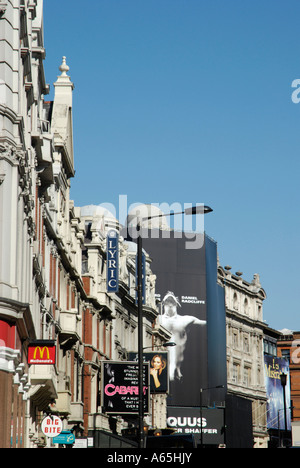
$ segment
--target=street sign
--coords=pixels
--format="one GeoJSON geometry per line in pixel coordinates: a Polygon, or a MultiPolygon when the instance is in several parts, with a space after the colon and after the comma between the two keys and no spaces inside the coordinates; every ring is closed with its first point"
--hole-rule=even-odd
{"type": "Polygon", "coordinates": [[[58,417],[53,415],[49,415],[44,418],[41,424],[41,429],[44,435],[48,437],[53,438],[57,436],[62,432],[63,426],[62,420],[58,417]]]}
{"type": "Polygon", "coordinates": [[[53,442],[54,444],[71,445],[75,443],[75,438],[74,434],[70,431],[66,430],[64,430],[57,436],[53,438],[53,442]]]}

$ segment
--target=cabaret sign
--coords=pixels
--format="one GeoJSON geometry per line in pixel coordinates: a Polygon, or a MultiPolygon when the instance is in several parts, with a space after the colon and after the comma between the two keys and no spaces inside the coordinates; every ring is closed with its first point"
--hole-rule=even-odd
{"type": "MultiPolygon", "coordinates": [[[[139,410],[139,393],[138,370],[138,364],[134,362],[107,361],[102,363],[102,405],[106,413],[111,414],[137,414],[139,410]]],[[[150,396],[149,381],[149,363],[144,363],[143,368],[143,392],[144,414],[149,413],[149,400],[150,396]]]]}

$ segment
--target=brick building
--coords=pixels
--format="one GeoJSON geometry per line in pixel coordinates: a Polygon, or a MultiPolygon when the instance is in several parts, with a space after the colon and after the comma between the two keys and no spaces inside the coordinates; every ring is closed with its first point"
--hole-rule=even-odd
{"type": "Polygon", "coordinates": [[[281,331],[282,334],[277,343],[277,350],[278,356],[288,360],[290,368],[290,381],[291,403],[289,411],[291,410],[292,422],[292,437],[294,446],[300,446],[300,332],[285,329],[281,331]]]}

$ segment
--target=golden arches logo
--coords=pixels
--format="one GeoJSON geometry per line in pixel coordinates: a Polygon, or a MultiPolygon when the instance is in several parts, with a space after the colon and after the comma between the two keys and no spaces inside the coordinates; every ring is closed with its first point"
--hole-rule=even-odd
{"type": "Polygon", "coordinates": [[[40,359],[43,359],[44,353],[46,351],[48,361],[50,359],[50,355],[49,348],[45,346],[42,348],[39,346],[37,346],[34,351],[33,358],[34,359],[36,359],[37,351],[39,350],[40,359]]]}

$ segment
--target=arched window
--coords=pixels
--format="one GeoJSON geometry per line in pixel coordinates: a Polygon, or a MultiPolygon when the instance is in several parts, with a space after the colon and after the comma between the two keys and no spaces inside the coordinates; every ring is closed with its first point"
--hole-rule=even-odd
{"type": "Polygon", "coordinates": [[[249,307],[248,300],[249,299],[245,298],[244,303],[244,313],[245,315],[249,315],[249,307]]]}
{"type": "Polygon", "coordinates": [[[234,310],[238,310],[238,298],[236,293],[234,293],[233,300],[233,306],[234,310]]]}

